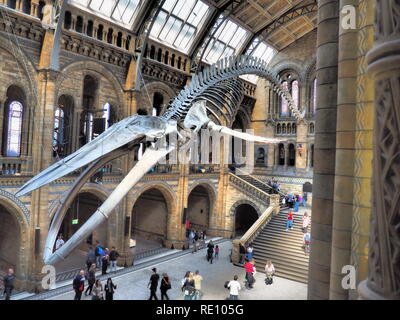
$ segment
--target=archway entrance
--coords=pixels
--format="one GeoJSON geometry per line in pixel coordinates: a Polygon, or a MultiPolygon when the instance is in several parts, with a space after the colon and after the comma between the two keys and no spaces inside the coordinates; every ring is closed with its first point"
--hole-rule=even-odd
{"type": "Polygon", "coordinates": [[[209,227],[209,222],[212,203],[209,191],[205,186],[199,185],[194,188],[189,195],[188,199],[187,218],[190,224],[191,229],[194,229],[201,232],[207,231],[209,227]]]}
{"type": "Polygon", "coordinates": [[[131,229],[131,239],[136,240],[136,248],[135,253],[152,249],[163,246],[167,236],[167,229],[168,207],[167,202],[161,191],[155,188],[153,188],[142,193],[135,203],[135,204],[132,210],[131,229]]]}
{"type": "Polygon", "coordinates": [[[2,279],[6,272],[9,268],[13,268],[18,278],[20,272],[19,267],[19,254],[21,246],[21,238],[20,227],[17,220],[12,213],[10,213],[6,207],[0,204],[0,278],[2,279]]]}
{"type": "MultiPolygon", "coordinates": [[[[59,231],[59,235],[62,234],[64,241],[67,241],[93,214],[101,205],[103,202],[99,197],[89,192],[83,192],[78,194],[67,211],[59,231]]],[[[86,256],[91,245],[95,246],[97,239],[102,247],[108,247],[107,238],[107,222],[104,222],[87,238],[80,244],[68,255],[67,259],[56,264],[57,273],[71,270],[86,266],[86,256]]]]}
{"type": "Polygon", "coordinates": [[[255,208],[249,204],[240,204],[235,210],[235,235],[236,237],[244,235],[249,228],[256,222],[259,217],[257,212],[255,208]]]}

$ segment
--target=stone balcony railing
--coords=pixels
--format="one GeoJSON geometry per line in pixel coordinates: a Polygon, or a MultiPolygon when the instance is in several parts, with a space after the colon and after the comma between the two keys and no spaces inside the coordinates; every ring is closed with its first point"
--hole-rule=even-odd
{"type": "Polygon", "coordinates": [[[252,243],[259,234],[269,222],[274,214],[279,214],[279,195],[272,195],[271,198],[273,199],[270,206],[267,209],[241,238],[237,240],[233,240],[232,245],[232,254],[231,258],[233,264],[239,265],[244,261],[244,257],[241,257],[240,248],[241,245],[245,247],[252,243]]]}
{"type": "MultiPolygon", "coordinates": [[[[234,185],[241,191],[250,197],[255,199],[257,201],[262,201],[267,204],[271,204],[271,199],[273,195],[271,195],[258,188],[234,174],[230,173],[229,174],[229,181],[234,185]]],[[[278,198],[278,202],[279,204],[279,200],[278,198]]]]}

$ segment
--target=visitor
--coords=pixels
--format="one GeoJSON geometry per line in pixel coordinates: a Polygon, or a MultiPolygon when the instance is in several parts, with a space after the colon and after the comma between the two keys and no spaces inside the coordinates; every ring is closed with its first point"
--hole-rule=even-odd
{"type": "Polygon", "coordinates": [[[227,286],[230,290],[230,295],[229,300],[239,300],[238,295],[239,297],[239,291],[241,290],[241,286],[239,282],[238,281],[238,277],[236,274],[233,279],[233,280],[230,281],[227,286]]]}
{"type": "Polygon", "coordinates": [[[203,240],[205,241],[207,238],[206,232],[204,229],[203,234],[203,240]]]}
{"type": "Polygon", "coordinates": [[[211,263],[209,264],[212,264],[214,252],[214,245],[212,240],[211,239],[207,246],[207,261],[211,263]]]}
{"type": "Polygon", "coordinates": [[[113,300],[113,298],[115,291],[117,287],[114,283],[113,283],[111,278],[108,278],[105,287],[105,300],[113,300]]]}
{"type": "Polygon", "coordinates": [[[164,299],[165,296],[166,300],[170,300],[168,294],[167,296],[167,292],[170,288],[171,290],[171,282],[167,273],[163,273],[160,287],[161,295],[161,300],[165,300],[164,299]]]}
{"type": "Polygon", "coordinates": [[[275,273],[275,269],[272,263],[272,261],[268,260],[266,265],[265,268],[266,279],[265,281],[267,285],[269,285],[273,283],[273,277],[275,273]]]}
{"type": "Polygon", "coordinates": [[[307,233],[308,231],[308,227],[310,223],[311,219],[307,212],[305,212],[302,219],[302,229],[303,233],[307,233]]]}
{"type": "Polygon", "coordinates": [[[254,276],[256,272],[256,270],[254,266],[255,265],[255,261],[253,258],[251,261],[247,261],[244,266],[246,274],[245,278],[246,280],[246,288],[251,289],[253,288],[253,285],[255,281],[254,276]]]}
{"type": "Polygon", "coordinates": [[[220,250],[218,245],[217,244],[214,251],[215,253],[215,257],[214,255],[215,259],[218,259],[219,253],[220,250]]]}
{"type": "Polygon", "coordinates": [[[196,293],[194,277],[192,272],[189,272],[189,274],[183,286],[184,292],[184,300],[194,300],[195,298],[195,293],[196,293]]]}
{"type": "Polygon", "coordinates": [[[150,288],[150,296],[148,300],[152,300],[154,297],[154,300],[158,300],[157,295],[156,297],[156,292],[158,285],[159,278],[160,278],[157,272],[157,269],[155,268],[152,269],[153,274],[151,276],[148,285],[149,290],[150,288]]]}
{"type": "Polygon", "coordinates": [[[96,265],[99,268],[103,267],[102,266],[102,256],[104,252],[104,248],[101,246],[99,241],[97,239],[96,242],[96,247],[95,249],[96,265]]]}
{"type": "Polygon", "coordinates": [[[245,246],[241,243],[239,243],[239,264],[245,263],[244,262],[246,254],[246,250],[245,246]]]}
{"type": "Polygon", "coordinates": [[[193,276],[195,283],[195,288],[196,290],[194,299],[196,300],[200,300],[203,295],[202,291],[201,290],[201,283],[203,279],[203,277],[199,274],[199,270],[196,270],[195,273],[194,278],[193,276]]]}
{"type": "Polygon", "coordinates": [[[87,271],[88,286],[85,292],[85,296],[90,295],[91,295],[94,284],[95,284],[96,278],[95,271],[96,273],[96,265],[97,264],[93,263],[90,268],[88,272],[87,271]]]}
{"type": "Polygon", "coordinates": [[[250,245],[247,248],[247,260],[251,261],[253,258],[253,250],[254,250],[252,246],[252,244],[248,244],[250,245]]]}
{"type": "Polygon", "coordinates": [[[308,196],[307,192],[303,192],[303,202],[302,200],[303,207],[306,207],[307,206],[308,196]]]}
{"type": "Polygon", "coordinates": [[[189,276],[190,272],[191,271],[187,271],[185,274],[185,275],[181,282],[181,290],[183,293],[184,287],[184,285],[189,276]]]}
{"type": "Polygon", "coordinates": [[[73,283],[73,288],[75,291],[75,295],[74,300],[81,300],[82,293],[84,290],[85,275],[85,271],[84,270],[80,270],[79,274],[74,278],[73,283]]]}
{"type": "Polygon", "coordinates": [[[86,263],[88,271],[89,271],[90,267],[91,269],[92,264],[96,264],[96,260],[95,251],[94,251],[92,246],[89,246],[89,252],[87,254],[86,259],[86,263]]]}
{"type": "Polygon", "coordinates": [[[294,207],[295,210],[293,211],[298,212],[299,210],[299,206],[301,201],[301,197],[297,194],[295,194],[295,197],[294,202],[295,200],[294,207]]]}
{"type": "Polygon", "coordinates": [[[292,211],[289,211],[289,212],[287,216],[286,231],[290,228],[291,230],[293,227],[293,215],[292,211]]]}
{"type": "Polygon", "coordinates": [[[120,255],[114,246],[113,246],[111,251],[110,252],[109,256],[110,264],[110,272],[117,271],[117,260],[120,255]]]}
{"type": "Polygon", "coordinates": [[[104,300],[103,293],[103,287],[100,280],[98,279],[96,279],[95,284],[93,287],[92,298],[92,300],[104,300]]]}
{"type": "Polygon", "coordinates": [[[305,233],[303,238],[304,242],[304,247],[305,255],[307,255],[310,251],[311,238],[311,234],[308,232],[306,233],[305,233]]]}
{"type": "Polygon", "coordinates": [[[103,275],[107,274],[107,270],[109,263],[109,250],[110,249],[106,248],[103,253],[102,258],[101,256],[102,266],[102,275],[103,275]]]}
{"type": "Polygon", "coordinates": [[[4,276],[3,280],[4,288],[5,300],[9,300],[11,299],[11,295],[14,288],[14,281],[16,277],[12,268],[9,268],[6,276],[4,276]]]}
{"type": "Polygon", "coordinates": [[[61,248],[64,244],[66,242],[64,242],[62,234],[61,233],[58,237],[57,241],[56,242],[56,247],[55,249],[57,250],[61,248]]]}

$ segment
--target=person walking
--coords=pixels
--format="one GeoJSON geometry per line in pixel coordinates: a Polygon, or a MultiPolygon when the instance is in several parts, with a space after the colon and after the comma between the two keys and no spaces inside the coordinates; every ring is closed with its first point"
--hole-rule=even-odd
{"type": "Polygon", "coordinates": [[[117,260],[120,255],[114,246],[113,246],[111,251],[110,252],[109,256],[110,264],[110,272],[113,272],[113,269],[116,273],[117,269],[117,260]]]}
{"type": "Polygon", "coordinates": [[[74,278],[73,283],[73,288],[75,291],[75,295],[74,300],[81,300],[82,293],[84,290],[85,275],[85,271],[82,269],[76,277],[74,278]]]}
{"type": "Polygon", "coordinates": [[[97,264],[93,263],[90,268],[88,272],[87,271],[88,286],[85,292],[85,296],[90,295],[91,295],[94,284],[95,284],[96,278],[95,271],[96,273],[96,265],[97,264]]]}
{"type": "Polygon", "coordinates": [[[89,246],[89,250],[86,257],[86,263],[88,271],[89,271],[92,266],[92,264],[96,264],[96,260],[95,251],[92,246],[89,246]]]}
{"type": "Polygon", "coordinates": [[[107,270],[109,263],[109,252],[108,248],[106,248],[101,258],[102,262],[102,275],[103,275],[107,274],[107,270]]]}
{"type": "Polygon", "coordinates": [[[307,206],[308,196],[307,192],[303,192],[303,200],[302,198],[303,202],[302,200],[303,207],[306,207],[307,206]]]}
{"type": "Polygon", "coordinates": [[[291,230],[293,227],[293,212],[291,211],[290,210],[287,216],[286,231],[290,228],[291,230]]]}
{"type": "Polygon", "coordinates": [[[233,279],[233,280],[230,281],[227,286],[230,290],[230,295],[229,300],[239,300],[239,291],[241,290],[241,286],[239,282],[238,281],[238,277],[236,274],[233,279]]]}
{"type": "Polygon", "coordinates": [[[16,277],[12,268],[8,269],[7,275],[5,275],[3,279],[4,287],[5,300],[10,300],[11,298],[12,292],[14,288],[14,281],[16,277]]]}
{"type": "Polygon", "coordinates": [[[164,299],[165,296],[166,300],[170,300],[167,294],[167,292],[170,288],[171,290],[171,282],[167,273],[163,273],[162,276],[162,278],[160,286],[161,296],[161,300],[165,300],[164,299]]]}
{"type": "Polygon", "coordinates": [[[194,300],[195,298],[195,293],[196,293],[194,277],[192,272],[190,272],[184,284],[184,300],[194,300]]]}
{"type": "Polygon", "coordinates": [[[214,245],[212,241],[212,239],[207,246],[207,261],[211,263],[209,264],[212,264],[214,252],[214,245]]]}
{"type": "Polygon", "coordinates": [[[266,279],[265,281],[267,285],[269,285],[273,283],[273,277],[275,273],[275,269],[272,263],[272,261],[268,260],[266,265],[265,268],[266,279]]]}
{"type": "Polygon", "coordinates": [[[299,211],[300,199],[302,198],[297,194],[295,194],[294,203],[294,211],[297,212],[299,211]]]}
{"type": "Polygon", "coordinates": [[[196,290],[194,300],[199,300],[202,298],[203,294],[203,293],[201,290],[201,283],[203,279],[203,277],[199,274],[199,270],[196,270],[195,273],[195,275],[193,276],[195,284],[195,288],[196,290]]]}
{"type": "Polygon", "coordinates": [[[248,246],[246,252],[247,250],[247,258],[250,262],[253,258],[253,249],[254,251],[252,244],[248,244],[250,245],[248,246]]]}
{"type": "Polygon", "coordinates": [[[113,300],[113,298],[115,291],[117,287],[114,283],[113,283],[111,278],[108,278],[105,287],[105,300],[113,300]]]}
{"type": "Polygon", "coordinates": [[[96,242],[95,253],[96,261],[96,265],[99,269],[100,268],[102,267],[102,256],[104,252],[104,248],[101,246],[99,241],[97,239],[96,242]]]}
{"type": "Polygon", "coordinates": [[[311,221],[311,219],[307,212],[305,212],[302,218],[302,229],[303,233],[307,233],[308,231],[308,227],[311,221]]]}
{"type": "Polygon", "coordinates": [[[62,234],[59,234],[58,238],[56,242],[55,249],[57,250],[59,249],[63,246],[65,242],[64,242],[62,234]]]}
{"type": "Polygon", "coordinates": [[[310,250],[311,239],[311,235],[308,231],[307,233],[305,233],[303,238],[304,242],[304,247],[305,255],[309,254],[310,250]]]}
{"type": "Polygon", "coordinates": [[[92,298],[92,300],[104,300],[103,291],[103,287],[100,280],[98,279],[96,279],[95,284],[93,287],[92,298]]]}
{"type": "Polygon", "coordinates": [[[254,259],[250,261],[247,261],[244,266],[246,274],[245,278],[246,280],[246,286],[248,289],[252,289],[253,287],[254,281],[255,283],[254,274],[256,273],[255,266],[254,268],[255,263],[254,259]]]}
{"type": "Polygon", "coordinates": [[[157,295],[156,297],[156,292],[158,285],[159,278],[160,278],[157,272],[157,270],[158,269],[154,268],[152,269],[153,273],[150,278],[150,280],[148,284],[148,288],[150,289],[150,296],[148,300],[152,300],[154,297],[154,300],[158,300],[157,295]]]}
{"type": "Polygon", "coordinates": [[[218,245],[217,244],[214,250],[215,256],[214,254],[215,259],[218,259],[219,255],[220,249],[218,245]]]}

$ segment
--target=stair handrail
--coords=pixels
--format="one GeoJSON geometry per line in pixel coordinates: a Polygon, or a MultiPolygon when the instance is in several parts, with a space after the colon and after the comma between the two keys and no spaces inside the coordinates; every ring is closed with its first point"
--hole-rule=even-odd
{"type": "MultiPolygon", "coordinates": [[[[269,188],[273,190],[275,190],[274,188],[270,186],[266,183],[252,175],[247,174],[248,176],[264,185],[269,188]]],[[[283,192],[277,190],[277,193],[281,195],[281,196],[285,196],[287,195],[283,192]]],[[[242,172],[244,172],[241,169],[237,168],[235,169],[242,172]]]]}
{"type": "Polygon", "coordinates": [[[232,263],[236,265],[240,265],[243,260],[240,254],[240,245],[246,246],[252,242],[264,228],[269,222],[274,214],[278,214],[280,209],[279,204],[279,195],[271,195],[275,198],[278,198],[276,202],[269,206],[265,211],[241,238],[232,241],[232,253],[231,257],[232,263]]]}
{"type": "Polygon", "coordinates": [[[234,178],[241,181],[243,183],[247,185],[256,190],[265,196],[270,200],[272,195],[264,191],[265,190],[260,189],[247,181],[243,179],[237,175],[230,172],[229,171],[229,175],[234,178]]]}

